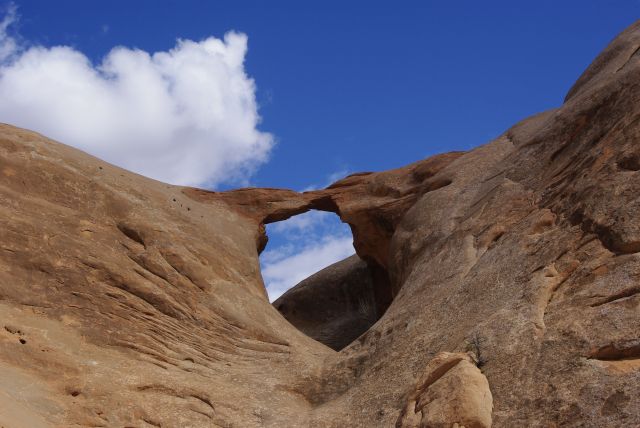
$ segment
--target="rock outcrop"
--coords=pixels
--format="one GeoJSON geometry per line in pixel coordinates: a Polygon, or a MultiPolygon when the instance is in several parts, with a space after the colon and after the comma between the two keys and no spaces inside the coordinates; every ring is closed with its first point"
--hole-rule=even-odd
{"type": "Polygon", "coordinates": [[[412,428],[427,427],[442,428],[455,426],[460,427],[487,428],[491,426],[492,402],[491,392],[486,378],[477,367],[478,362],[475,355],[442,352],[434,357],[427,365],[396,424],[396,428],[412,428]]]}
{"type": "Polygon", "coordinates": [[[373,325],[382,315],[378,310],[374,285],[375,281],[369,266],[356,255],[330,266],[313,275],[289,290],[272,304],[290,323],[310,337],[338,351],[350,344],[373,325]]]}
{"type": "Polygon", "coordinates": [[[222,193],[172,186],[132,174],[37,134],[3,124],[0,131],[0,427],[94,426],[231,427],[389,427],[640,426],[640,140],[640,24],[635,24],[613,41],[571,88],[562,107],[527,118],[490,143],[469,152],[442,154],[393,171],[352,175],[323,190],[301,193],[276,189],[243,189],[222,193]],[[257,257],[266,244],[265,225],[312,209],[334,212],[352,228],[357,256],[306,280],[276,303],[293,325],[267,300],[257,257]],[[367,293],[367,320],[356,329],[357,304],[330,300],[335,295],[354,297],[367,293]],[[302,332],[337,348],[339,353],[302,332]]]}

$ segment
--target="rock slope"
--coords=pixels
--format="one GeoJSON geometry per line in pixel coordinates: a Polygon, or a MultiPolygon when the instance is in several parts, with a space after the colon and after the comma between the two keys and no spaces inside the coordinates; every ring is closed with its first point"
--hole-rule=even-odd
{"type": "Polygon", "coordinates": [[[221,193],[167,185],[125,171],[34,133],[3,124],[0,131],[0,427],[97,426],[176,427],[394,427],[640,426],[640,124],[640,26],[638,22],[617,37],[574,84],[562,106],[522,121],[490,143],[469,152],[442,154],[393,171],[352,175],[323,190],[304,193],[275,189],[243,189],[221,193]],[[298,330],[267,300],[257,258],[267,241],[263,226],[311,209],[335,212],[351,227],[358,256],[317,274],[282,297],[276,305],[298,330]],[[369,307],[364,325],[357,325],[359,305],[330,297],[355,296],[366,294],[369,307]]]}

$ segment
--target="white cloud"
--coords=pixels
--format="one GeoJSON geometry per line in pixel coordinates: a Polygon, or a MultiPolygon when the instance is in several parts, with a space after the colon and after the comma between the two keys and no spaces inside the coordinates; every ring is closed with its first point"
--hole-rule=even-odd
{"type": "Polygon", "coordinates": [[[303,192],[311,191],[325,188],[329,186],[339,180],[345,177],[351,173],[349,169],[345,168],[339,170],[328,175],[324,184],[321,185],[315,184],[310,185],[304,188],[302,191],[303,192]]]}
{"type": "Polygon", "coordinates": [[[320,225],[324,225],[330,219],[334,218],[336,214],[322,211],[312,210],[293,217],[285,221],[274,223],[270,228],[271,231],[275,231],[277,233],[290,233],[299,232],[301,233],[308,232],[320,225]]]}
{"type": "Polygon", "coordinates": [[[14,3],[10,3],[5,16],[0,23],[0,61],[4,61],[10,58],[17,50],[17,43],[15,39],[8,34],[9,27],[17,20],[17,9],[14,3]]]}
{"type": "Polygon", "coordinates": [[[68,46],[43,47],[39,46],[21,47],[6,31],[17,17],[14,5],[0,24],[0,121],[35,130],[55,139],[79,148],[105,160],[147,176],[175,184],[214,186],[223,182],[244,184],[257,166],[266,161],[273,143],[273,136],[257,129],[260,119],[255,98],[255,83],[245,74],[244,61],[247,50],[247,36],[241,33],[229,32],[221,39],[210,37],[201,41],[179,40],[173,49],[152,54],[138,49],[116,47],[98,64],[93,64],[86,55],[68,46]]]}
{"type": "Polygon", "coordinates": [[[342,170],[334,172],[328,176],[328,182],[325,187],[326,187],[343,178],[350,174],[350,171],[347,169],[342,169],[342,170]]]}
{"type": "Polygon", "coordinates": [[[321,242],[298,249],[294,254],[287,255],[286,251],[278,254],[279,257],[272,257],[268,263],[264,263],[262,272],[267,288],[270,300],[274,301],[290,288],[319,270],[349,256],[354,253],[352,236],[327,236],[321,242]]]}

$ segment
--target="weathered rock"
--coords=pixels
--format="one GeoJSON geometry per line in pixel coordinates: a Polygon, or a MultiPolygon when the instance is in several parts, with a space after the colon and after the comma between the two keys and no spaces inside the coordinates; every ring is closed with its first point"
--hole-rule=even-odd
{"type": "MultiPolygon", "coordinates": [[[[98,426],[377,427],[450,424],[470,426],[629,426],[640,425],[640,203],[640,24],[634,24],[613,42],[575,84],[561,107],[524,120],[490,143],[469,152],[439,155],[394,171],[352,175],[323,190],[304,193],[273,189],[244,189],[223,193],[171,186],[132,174],[31,132],[4,125],[0,127],[0,425],[5,426],[98,426]],[[311,209],[333,211],[352,227],[355,249],[371,274],[371,284],[351,283],[347,295],[359,289],[373,294],[378,321],[338,353],[295,329],[267,300],[259,269],[258,254],[266,242],[264,225],[311,209]]],[[[323,313],[343,317],[350,310],[334,312],[324,303],[294,322],[313,335],[331,322],[314,324],[323,313]]],[[[322,296],[322,281],[310,278],[314,290],[292,291],[288,313],[309,296],[322,296]]],[[[331,268],[327,290],[340,290],[351,269],[331,268]]]]}
{"type": "Polygon", "coordinates": [[[378,310],[373,275],[366,263],[356,255],[334,264],[309,277],[287,292],[273,303],[280,313],[293,325],[312,338],[338,351],[345,347],[371,327],[382,315],[378,310]]]}
{"type": "Polygon", "coordinates": [[[486,428],[491,427],[492,400],[491,392],[486,378],[476,366],[477,362],[475,356],[461,353],[454,353],[442,352],[434,357],[427,365],[396,424],[396,428],[447,428],[451,427],[480,428],[486,428]]]}

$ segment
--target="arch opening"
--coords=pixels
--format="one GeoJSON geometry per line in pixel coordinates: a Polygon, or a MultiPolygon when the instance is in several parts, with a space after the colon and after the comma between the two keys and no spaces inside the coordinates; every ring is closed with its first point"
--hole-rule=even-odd
{"type": "Polygon", "coordinates": [[[260,255],[261,268],[262,274],[270,301],[273,302],[290,289],[311,275],[333,264],[354,254],[353,239],[349,226],[341,222],[338,216],[331,212],[310,210],[304,213],[296,215],[284,220],[266,224],[266,233],[268,237],[267,245],[260,255]]]}
{"type": "Polygon", "coordinates": [[[367,331],[384,313],[392,301],[391,287],[386,270],[373,261],[365,261],[355,254],[352,234],[349,226],[341,222],[339,217],[331,212],[311,210],[282,221],[267,225],[268,244],[260,256],[263,278],[273,305],[289,322],[305,334],[336,350],[341,350],[367,331]]]}

